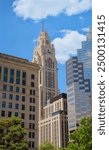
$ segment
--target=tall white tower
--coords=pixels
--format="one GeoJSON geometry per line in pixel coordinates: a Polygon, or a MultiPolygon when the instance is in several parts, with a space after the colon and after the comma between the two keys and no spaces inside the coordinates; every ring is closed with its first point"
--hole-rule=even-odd
{"type": "Polygon", "coordinates": [[[48,103],[50,99],[58,94],[58,83],[57,66],[57,62],[55,56],[55,49],[53,43],[52,45],[49,37],[47,33],[43,29],[38,39],[38,42],[34,50],[33,61],[34,63],[38,63],[40,65],[39,80],[39,121],[43,116],[43,107],[48,103]]]}

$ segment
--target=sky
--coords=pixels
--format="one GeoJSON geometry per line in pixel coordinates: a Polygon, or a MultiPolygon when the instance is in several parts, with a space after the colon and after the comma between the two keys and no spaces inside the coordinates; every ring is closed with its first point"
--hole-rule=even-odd
{"type": "Polygon", "coordinates": [[[27,59],[32,62],[34,48],[37,43],[38,36],[40,35],[42,24],[42,22],[45,22],[45,29],[48,33],[50,37],[51,41],[54,45],[56,50],[56,56],[58,63],[58,81],[60,92],[66,92],[66,77],[65,62],[71,57],[76,55],[77,49],[81,49],[81,41],[85,41],[88,30],[88,28],[92,26],[92,12],[91,8],[92,4],[91,0],[0,0],[0,52],[3,53],[23,58],[27,59]]]}

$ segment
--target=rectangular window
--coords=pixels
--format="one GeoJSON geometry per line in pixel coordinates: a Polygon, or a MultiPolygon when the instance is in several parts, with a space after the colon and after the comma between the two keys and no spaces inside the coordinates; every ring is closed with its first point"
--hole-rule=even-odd
{"type": "Polygon", "coordinates": [[[25,105],[22,105],[22,110],[25,110],[25,105]]]}
{"type": "Polygon", "coordinates": [[[14,69],[10,69],[10,83],[14,83],[14,69]]]}
{"type": "Polygon", "coordinates": [[[30,90],[30,95],[32,95],[32,90],[30,90]]]}
{"type": "Polygon", "coordinates": [[[6,99],[6,93],[3,93],[2,95],[2,99],[6,99]]]}
{"type": "Polygon", "coordinates": [[[16,95],[16,101],[19,101],[19,95],[16,95]]]}
{"type": "Polygon", "coordinates": [[[13,86],[10,86],[10,91],[13,91],[13,86]]]}
{"type": "Polygon", "coordinates": [[[8,68],[4,68],[4,72],[3,81],[6,82],[8,81],[8,68]]]}
{"type": "Polygon", "coordinates": [[[35,90],[33,90],[33,95],[35,95],[35,90]]]}
{"type": "Polygon", "coordinates": [[[4,117],[5,117],[5,111],[1,111],[1,116],[4,117]]]}
{"type": "Polygon", "coordinates": [[[33,123],[29,123],[29,129],[35,129],[35,124],[33,123]]]}
{"type": "Polygon", "coordinates": [[[25,114],[23,113],[21,113],[21,118],[24,119],[25,119],[25,114]]]}
{"type": "Polygon", "coordinates": [[[22,72],[22,85],[26,86],[26,72],[22,72]]]}
{"type": "Polygon", "coordinates": [[[35,77],[34,74],[31,74],[31,79],[33,79],[34,81],[35,77]]]}
{"type": "Polygon", "coordinates": [[[12,109],[12,103],[9,103],[9,109],[12,109]]]}
{"type": "Polygon", "coordinates": [[[18,117],[19,115],[19,113],[17,112],[15,112],[15,116],[18,117]]]}
{"type": "Polygon", "coordinates": [[[3,101],[2,104],[2,108],[5,108],[6,106],[6,102],[3,101]]]}
{"type": "Polygon", "coordinates": [[[16,71],[16,84],[20,84],[20,71],[16,71]]]}
{"type": "Polygon", "coordinates": [[[12,100],[13,98],[13,94],[9,94],[9,100],[12,100]]]}
{"type": "Polygon", "coordinates": [[[16,87],[16,92],[19,93],[19,87],[16,87]]]}
{"type": "Polygon", "coordinates": [[[35,86],[33,81],[32,83],[31,81],[31,87],[34,87],[35,86]]]}
{"type": "Polygon", "coordinates": [[[12,116],[12,112],[10,110],[8,113],[8,117],[11,117],[12,116]]]}
{"type": "Polygon", "coordinates": [[[19,104],[15,104],[15,109],[19,109],[19,104]]]}
{"type": "Polygon", "coordinates": [[[22,96],[22,101],[25,102],[25,96],[22,96]]]}
{"type": "Polygon", "coordinates": [[[3,85],[3,90],[6,91],[7,89],[7,85],[3,85]]]}
{"type": "Polygon", "coordinates": [[[26,92],[25,88],[22,88],[22,93],[26,94],[25,93],[25,90],[26,92]]]}
{"type": "Polygon", "coordinates": [[[24,128],[25,127],[25,123],[23,122],[21,122],[21,126],[24,128]]]}

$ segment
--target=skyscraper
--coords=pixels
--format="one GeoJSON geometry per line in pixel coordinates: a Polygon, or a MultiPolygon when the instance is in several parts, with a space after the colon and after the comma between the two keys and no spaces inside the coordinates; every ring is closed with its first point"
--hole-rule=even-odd
{"type": "Polygon", "coordinates": [[[91,94],[92,70],[92,62],[91,64],[92,59],[91,55],[92,51],[92,45],[91,30],[90,30],[87,36],[87,40],[82,42],[82,48],[78,50],[77,51],[77,56],[70,58],[66,63],[66,76],[67,92],[68,110],[68,124],[69,132],[71,132],[78,128],[80,121],[81,118],[87,116],[91,116],[91,110],[92,112],[91,105],[91,94]]]}
{"type": "Polygon", "coordinates": [[[35,63],[39,64],[40,68],[39,75],[39,123],[38,121],[39,127],[39,145],[42,144],[47,141],[51,142],[57,147],[65,147],[67,146],[68,132],[68,128],[67,109],[67,101],[66,94],[59,94],[58,89],[58,79],[57,66],[57,62],[55,56],[55,49],[53,44],[51,44],[51,42],[47,32],[43,30],[42,31],[38,39],[38,42],[34,50],[33,61],[35,63]]]}

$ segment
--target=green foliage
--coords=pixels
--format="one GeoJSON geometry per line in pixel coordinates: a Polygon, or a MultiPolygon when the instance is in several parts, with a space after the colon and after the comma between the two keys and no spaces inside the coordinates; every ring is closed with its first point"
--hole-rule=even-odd
{"type": "Polygon", "coordinates": [[[48,142],[45,143],[40,145],[40,150],[56,150],[56,149],[52,143],[48,142]]]}
{"type": "Polygon", "coordinates": [[[77,130],[73,133],[70,135],[71,142],[70,142],[68,147],[67,150],[92,150],[92,119],[90,118],[85,118],[81,120],[81,124],[78,130],[77,130]]]}
{"type": "Polygon", "coordinates": [[[26,133],[25,129],[21,127],[20,122],[21,124],[21,119],[16,117],[10,117],[12,118],[8,118],[0,119],[0,150],[28,150],[28,144],[24,139],[24,135],[25,137],[26,133]]]}

